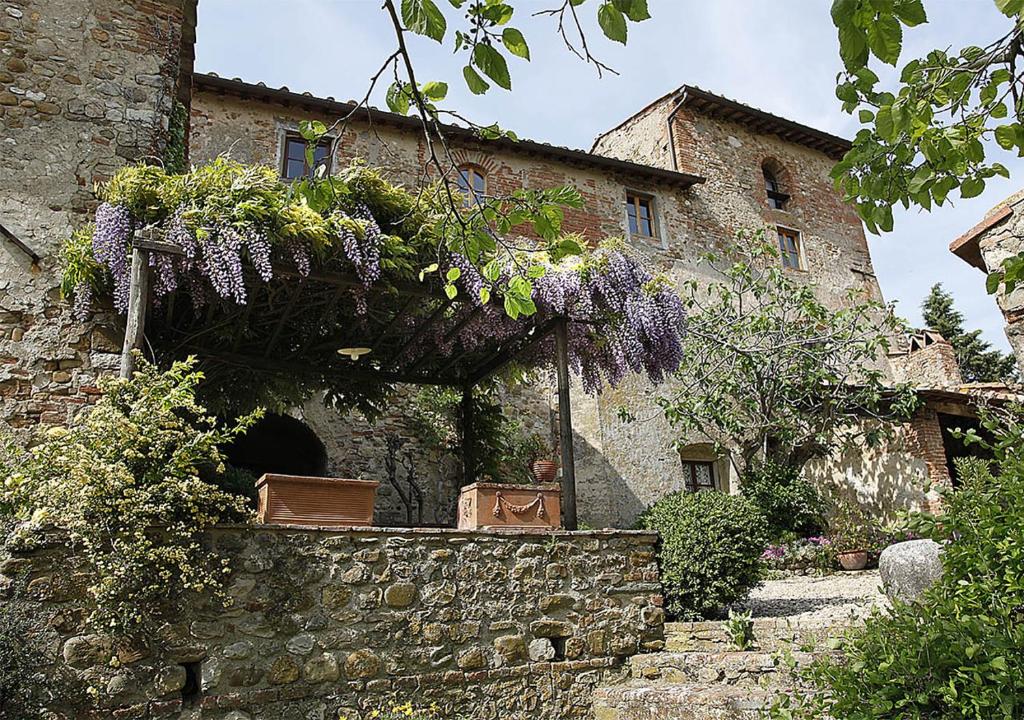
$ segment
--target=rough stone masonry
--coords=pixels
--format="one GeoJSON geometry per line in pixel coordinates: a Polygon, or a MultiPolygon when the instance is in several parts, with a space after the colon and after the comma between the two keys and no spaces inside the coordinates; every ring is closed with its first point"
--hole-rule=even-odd
{"type": "Polygon", "coordinates": [[[335,531],[274,527],[233,526],[216,529],[207,540],[231,561],[228,609],[213,603],[176,617],[161,630],[155,651],[99,634],[85,624],[84,576],[58,533],[14,540],[0,569],[7,602],[27,602],[35,624],[41,627],[48,674],[65,673],[64,686],[78,692],[51,708],[65,718],[209,718],[219,720],[363,719],[374,709],[410,700],[421,707],[436,702],[443,717],[561,720],[589,717],[592,688],[615,675],[629,655],[664,648],[664,619],[652,534],[635,530],[539,533],[369,529],[335,531]],[[82,707],[90,688],[100,704],[95,708],[82,707]]]}

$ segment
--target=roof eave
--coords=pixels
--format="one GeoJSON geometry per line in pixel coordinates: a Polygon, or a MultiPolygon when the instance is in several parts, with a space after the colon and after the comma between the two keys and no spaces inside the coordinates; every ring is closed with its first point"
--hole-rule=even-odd
{"type": "MultiPolygon", "coordinates": [[[[473,129],[443,123],[442,128],[447,135],[462,141],[522,154],[548,157],[571,165],[593,167],[624,176],[638,178],[683,189],[705,182],[705,177],[643,165],[574,149],[558,147],[528,140],[513,140],[508,138],[482,139],[473,129]]],[[[377,123],[405,129],[422,130],[421,120],[414,116],[405,116],[373,108],[366,108],[351,102],[345,102],[291,91],[285,88],[278,89],[202,73],[194,73],[194,87],[266,102],[276,102],[288,105],[297,105],[341,115],[354,113],[353,117],[368,123],[377,123]]]]}

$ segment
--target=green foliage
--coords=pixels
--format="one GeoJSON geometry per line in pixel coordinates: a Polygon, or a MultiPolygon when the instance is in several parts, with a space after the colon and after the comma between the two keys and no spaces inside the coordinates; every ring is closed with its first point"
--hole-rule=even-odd
{"type": "Polygon", "coordinates": [[[860,505],[853,500],[845,496],[839,496],[833,500],[828,519],[828,535],[833,551],[837,553],[861,551],[866,551],[872,549],[874,544],[875,528],[873,521],[860,505]]]}
{"type": "Polygon", "coordinates": [[[661,537],[659,557],[667,610],[677,618],[692,619],[715,616],[725,606],[743,599],[760,581],[761,566],[760,557],[767,541],[764,517],[753,503],[745,498],[717,492],[675,493],[660,500],[643,513],[639,521],[641,527],[658,531],[661,537]]]}
{"type": "Polygon", "coordinates": [[[178,363],[162,374],[139,358],[140,368],[132,379],[108,378],[101,379],[102,398],[69,429],[52,428],[25,452],[9,447],[0,459],[4,503],[20,518],[38,524],[53,524],[66,530],[93,573],[89,591],[95,603],[92,621],[102,628],[130,635],[153,630],[166,610],[181,613],[183,603],[207,592],[219,596],[226,567],[200,545],[200,533],[217,522],[242,520],[248,516],[242,500],[200,479],[204,474],[225,472],[220,448],[244,430],[259,414],[246,417],[230,428],[222,428],[194,398],[202,376],[193,370],[193,361],[178,363]]]}
{"type": "Polygon", "coordinates": [[[1005,354],[993,348],[981,338],[981,330],[965,331],[963,315],[955,308],[952,295],[943,289],[941,283],[936,283],[922,304],[923,317],[926,327],[937,331],[953,346],[959,366],[965,382],[1012,382],[1018,379],[1016,360],[1012,354],[1005,354]]]}
{"type": "Polygon", "coordinates": [[[753,464],[741,477],[740,484],[743,495],[749,499],[761,510],[767,521],[767,530],[770,541],[777,541],[787,534],[811,535],[820,530],[823,512],[823,502],[816,488],[809,482],[800,478],[800,468],[781,465],[768,460],[753,464]]]}
{"type": "MultiPolygon", "coordinates": [[[[530,464],[538,455],[544,442],[537,436],[526,432],[521,422],[505,414],[503,400],[504,388],[494,382],[475,387],[472,400],[473,426],[473,446],[471,453],[475,463],[474,478],[498,482],[521,483],[530,481],[530,464]]],[[[465,430],[462,423],[462,391],[453,388],[429,386],[420,390],[415,397],[415,411],[410,417],[418,434],[427,445],[443,448],[450,453],[461,453],[465,430]]]]}
{"type": "Polygon", "coordinates": [[[1018,2],[995,1],[998,9],[1008,17],[1006,36],[955,51],[939,48],[903,65],[895,92],[879,88],[879,77],[870,67],[872,57],[896,67],[903,46],[903,27],[912,28],[928,21],[922,0],[833,0],[832,18],[837,30],[845,72],[839,76],[836,94],[849,114],[856,111],[863,127],[857,134],[852,148],[833,170],[833,176],[873,233],[892,230],[892,208],[896,203],[928,209],[942,205],[956,188],[964,199],[983,193],[987,178],[1009,175],[1003,164],[987,160],[986,141],[993,140],[1002,149],[1024,154],[1024,106],[1016,101],[1022,85],[1015,66],[1021,55],[1018,2]]]}
{"type": "Polygon", "coordinates": [[[916,406],[915,392],[907,385],[890,386],[877,362],[889,351],[890,338],[906,330],[888,307],[854,294],[838,310],[823,303],[814,284],[795,280],[782,266],[775,246],[765,240],[763,230],[752,237],[742,232],[722,257],[705,257],[709,272],[721,279],[709,284],[704,277],[684,285],[682,295],[688,318],[682,361],[673,394],[657,399],[667,418],[678,431],[681,443],[696,434],[729,451],[741,464],[741,472],[758,457],[798,470],[811,458],[821,456],[861,439],[873,444],[889,434],[893,421],[908,417],[916,406]]]}
{"type": "Polygon", "coordinates": [[[849,720],[920,720],[926,718],[963,718],[973,720],[1007,720],[1024,716],[1024,624],[1021,615],[1024,597],[1024,431],[1018,410],[1001,418],[985,417],[986,427],[995,434],[995,466],[975,460],[960,460],[961,488],[947,495],[942,517],[920,516],[918,526],[946,545],[942,556],[945,575],[914,604],[897,603],[889,614],[877,614],[843,644],[843,658],[821,658],[804,675],[815,691],[782,699],[770,714],[778,720],[834,717],[849,720]]]}
{"type": "Polygon", "coordinates": [[[746,651],[752,647],[754,642],[752,614],[750,611],[742,612],[737,612],[730,609],[728,615],[728,619],[723,622],[723,628],[736,649],[740,651],[746,651]]]}
{"type": "MultiPolygon", "coordinates": [[[[339,236],[345,230],[361,236],[366,227],[350,216],[361,206],[368,207],[384,232],[381,250],[382,283],[422,281],[431,268],[436,271],[439,249],[462,254],[485,272],[488,294],[501,292],[507,312],[514,317],[535,313],[532,300],[533,280],[543,275],[550,263],[584,251],[577,237],[561,233],[565,207],[582,207],[580,192],[570,186],[538,190],[519,189],[506,197],[488,199],[453,220],[445,189],[440,185],[415,195],[387,181],[379,172],[357,161],[334,176],[285,183],[270,166],[248,165],[222,157],[180,175],[170,174],[157,166],[139,165],[124,167],[97,189],[98,198],[112,205],[127,207],[137,222],[160,225],[181,209],[186,224],[201,235],[207,227],[232,227],[240,232],[253,231],[265,233],[273,246],[285,250],[295,242],[311,248],[319,265],[329,266],[347,263],[339,236]],[[495,238],[524,229],[526,225],[543,240],[535,251],[516,251],[514,260],[495,238]],[[502,264],[522,270],[499,282],[498,271],[502,264]]],[[[87,227],[65,242],[62,286],[69,297],[84,285],[100,294],[110,282],[92,253],[91,233],[87,227]]],[[[326,131],[322,123],[310,123],[301,130],[314,141],[326,131]]]]}
{"type": "Polygon", "coordinates": [[[181,101],[176,100],[169,119],[168,140],[164,155],[164,168],[170,173],[182,173],[187,170],[186,153],[186,134],[188,123],[188,110],[181,101]]]}
{"type": "MultiPolygon", "coordinates": [[[[523,31],[509,25],[515,14],[515,0],[484,0],[467,4],[464,0],[448,0],[455,9],[462,9],[465,4],[464,19],[467,26],[452,33],[455,53],[465,53],[466,61],[463,73],[468,88],[475,94],[484,94],[490,87],[483,75],[505,90],[511,90],[511,75],[502,48],[511,56],[530,61],[530,52],[523,31]]],[[[449,32],[449,23],[439,5],[432,0],[401,0],[398,13],[405,30],[424,36],[442,44],[449,32]]],[[[649,19],[647,0],[599,0],[597,14],[598,23],[605,36],[614,41],[626,44],[628,23],[649,19]]],[[[573,53],[590,62],[596,62],[590,54],[583,36],[577,10],[587,0],[570,0],[561,7],[536,13],[558,17],[563,39],[573,53]],[[579,31],[583,53],[578,52],[564,30],[575,26],[579,31]]],[[[416,95],[409,83],[396,80],[387,93],[389,109],[406,115],[410,108],[418,106],[416,95]]],[[[427,114],[436,117],[438,111],[431,103],[423,102],[427,114]]],[[[420,100],[427,97],[425,85],[419,88],[420,100]]]]}

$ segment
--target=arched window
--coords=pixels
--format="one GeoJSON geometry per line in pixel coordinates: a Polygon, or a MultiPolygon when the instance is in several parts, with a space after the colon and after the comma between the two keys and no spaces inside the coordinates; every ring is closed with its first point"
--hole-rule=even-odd
{"type": "Polygon", "coordinates": [[[784,210],[787,202],[790,196],[784,192],[781,184],[779,180],[779,173],[771,164],[766,162],[762,167],[766,193],[769,206],[775,209],[784,210]]]}
{"type": "Polygon", "coordinates": [[[484,203],[487,192],[486,172],[480,166],[473,164],[464,164],[459,166],[457,179],[459,190],[464,196],[464,203],[467,207],[484,203]]]}

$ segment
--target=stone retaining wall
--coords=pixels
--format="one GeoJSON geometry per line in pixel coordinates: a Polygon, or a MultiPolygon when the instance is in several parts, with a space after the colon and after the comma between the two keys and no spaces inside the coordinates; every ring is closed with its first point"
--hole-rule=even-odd
{"type": "MultiPolygon", "coordinates": [[[[123,718],[178,717],[240,720],[365,718],[373,709],[408,700],[420,705],[437,703],[444,718],[587,718],[592,688],[615,674],[630,655],[664,647],[664,617],[652,534],[632,531],[526,533],[375,529],[333,531],[264,526],[230,526],[214,530],[208,540],[232,562],[228,590],[234,602],[230,609],[207,608],[164,627],[158,652],[139,652],[84,627],[81,594],[84,581],[58,536],[32,547],[11,543],[5,564],[7,595],[30,604],[51,662],[48,672],[65,671],[96,690],[100,709],[90,716],[123,718]]],[[[58,707],[73,718],[91,715],[58,707]]]]}

